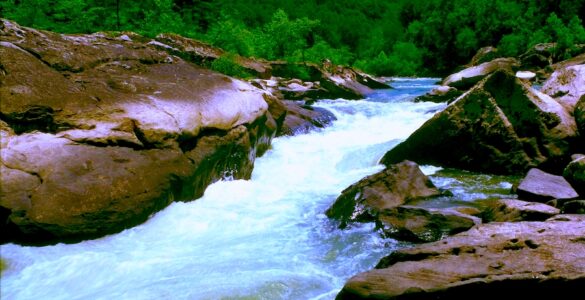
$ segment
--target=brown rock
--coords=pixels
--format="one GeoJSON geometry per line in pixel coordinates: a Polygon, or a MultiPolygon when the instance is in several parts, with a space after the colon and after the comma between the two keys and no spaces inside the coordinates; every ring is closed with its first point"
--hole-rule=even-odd
{"type": "Polygon", "coordinates": [[[376,269],[356,275],[345,284],[337,299],[468,299],[472,294],[481,299],[493,299],[511,294],[533,299],[563,298],[572,299],[585,281],[585,217],[577,215],[560,215],[560,217],[543,222],[490,223],[475,227],[468,231],[440,241],[394,252],[392,255],[381,260],[376,269]]]}
{"type": "Polygon", "coordinates": [[[538,169],[535,168],[530,170],[524,179],[520,183],[517,189],[518,198],[530,201],[546,202],[555,199],[561,199],[559,200],[577,198],[578,195],[568,182],[561,176],[558,176],[546,173],[538,169]]]}
{"type": "Polygon", "coordinates": [[[417,242],[431,242],[439,240],[447,236],[459,233],[467,230],[476,225],[481,224],[481,219],[460,213],[455,210],[445,209],[429,209],[418,207],[404,205],[388,209],[381,210],[378,217],[377,224],[382,229],[384,236],[406,241],[417,242]]]}
{"type": "Polygon", "coordinates": [[[451,86],[460,90],[465,90],[469,89],[488,75],[499,70],[504,70],[510,72],[520,65],[517,60],[513,58],[498,58],[491,61],[483,63],[479,65],[468,68],[449,76],[442,81],[441,85],[451,86]]]}
{"type": "Polygon", "coordinates": [[[266,150],[277,129],[277,123],[267,109],[270,95],[246,83],[202,68],[173,55],[149,39],[130,33],[114,38],[104,34],[80,35],[64,35],[21,27],[10,21],[2,20],[0,51],[1,76],[0,99],[2,150],[0,208],[2,238],[31,242],[47,242],[54,239],[64,241],[97,237],[138,224],[173,201],[184,201],[198,198],[209,184],[224,177],[249,178],[256,155],[266,150]]]}
{"type": "Polygon", "coordinates": [[[421,164],[429,164],[484,172],[506,174],[523,173],[531,167],[542,166],[552,169],[557,168],[567,161],[571,151],[571,145],[576,135],[574,120],[560,104],[549,97],[532,89],[509,72],[499,71],[486,78],[472,89],[424,124],[405,141],[386,153],[381,162],[388,165],[408,158],[421,164]]]}
{"type": "Polygon", "coordinates": [[[552,206],[540,203],[529,202],[512,199],[501,199],[498,200],[482,213],[483,218],[485,222],[507,222],[530,221],[543,221],[560,213],[560,210],[552,206]]]}
{"type": "Polygon", "coordinates": [[[305,106],[292,102],[286,101],[285,104],[287,112],[282,128],[278,135],[294,135],[308,132],[317,128],[324,128],[337,118],[332,113],[325,109],[317,107],[305,106]]]}
{"type": "Polygon", "coordinates": [[[341,227],[345,227],[349,222],[367,222],[377,220],[380,211],[393,208],[413,200],[423,198],[437,196],[442,194],[433,184],[428,177],[423,174],[416,163],[405,161],[397,164],[388,166],[385,170],[365,178],[345,189],[335,202],[326,212],[327,216],[341,221],[341,227]]]}

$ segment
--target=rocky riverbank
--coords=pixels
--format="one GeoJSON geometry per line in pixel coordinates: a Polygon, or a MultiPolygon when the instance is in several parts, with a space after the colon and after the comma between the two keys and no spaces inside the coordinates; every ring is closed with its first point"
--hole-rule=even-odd
{"type": "MultiPolygon", "coordinates": [[[[208,69],[209,63],[223,55],[223,51],[200,42],[175,35],[162,35],[152,39],[128,32],[117,33],[111,32],[86,35],[66,35],[22,27],[8,20],[0,20],[0,124],[2,149],[0,209],[0,220],[3,242],[44,243],[58,241],[77,241],[116,232],[143,222],[152,214],[174,201],[189,201],[201,196],[209,184],[224,177],[249,178],[256,158],[268,149],[274,136],[301,132],[316,127],[326,126],[335,117],[326,111],[284,101],[267,90],[259,89],[247,81],[229,77],[208,69]]],[[[342,69],[344,77],[324,67],[315,67],[324,82],[329,77],[337,83],[323,84],[330,88],[320,95],[334,96],[339,91],[329,92],[335,87],[360,85],[354,71],[342,69]]],[[[237,63],[261,77],[269,77],[272,69],[270,62],[238,58],[237,63]]]]}
{"type": "Polygon", "coordinates": [[[421,97],[417,101],[449,102],[447,108],[434,116],[403,142],[386,153],[381,160],[387,167],[384,171],[366,178],[345,190],[328,212],[329,217],[341,220],[341,228],[352,222],[375,222],[382,235],[413,242],[433,242],[394,252],[381,260],[376,269],[356,275],[348,281],[337,299],[465,299],[472,293],[483,299],[492,299],[513,291],[532,298],[569,297],[585,282],[585,250],[583,242],[585,219],[581,214],[585,212],[584,197],[585,173],[583,153],[585,149],[582,108],[585,102],[585,67],[582,55],[565,62],[557,62],[551,69],[524,71],[520,68],[529,66],[527,55],[519,58],[487,58],[484,48],[473,60],[467,68],[444,79],[441,87],[421,97]],[[403,170],[397,177],[395,170],[408,163],[406,159],[419,163],[496,174],[526,175],[511,191],[510,199],[496,199],[482,202],[482,209],[457,207],[437,210],[403,204],[420,198],[418,193],[435,186],[419,172],[418,178],[403,170]],[[531,86],[536,74],[546,80],[540,91],[531,86]],[[404,186],[411,188],[410,193],[396,201],[396,195],[403,195],[404,186]]]}

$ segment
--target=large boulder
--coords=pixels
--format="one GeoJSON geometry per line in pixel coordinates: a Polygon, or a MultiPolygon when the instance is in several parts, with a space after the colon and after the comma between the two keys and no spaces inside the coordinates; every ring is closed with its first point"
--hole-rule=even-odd
{"type": "Polygon", "coordinates": [[[513,58],[498,58],[491,61],[483,63],[479,65],[468,68],[451,75],[447,77],[442,81],[442,85],[450,86],[462,90],[466,90],[472,87],[478,82],[490,74],[499,70],[505,70],[511,72],[515,70],[519,65],[518,61],[513,58]]]}
{"type": "Polygon", "coordinates": [[[544,84],[541,91],[549,95],[566,107],[568,111],[573,112],[578,101],[585,93],[585,64],[580,64],[558,69],[551,76],[544,84]]]}
{"type": "Polygon", "coordinates": [[[373,175],[368,176],[344,190],[331,207],[326,212],[327,216],[341,221],[341,227],[345,227],[349,222],[369,222],[377,219],[380,211],[393,208],[409,202],[413,200],[441,195],[441,193],[434,185],[427,176],[423,174],[418,165],[410,161],[406,161],[396,164],[390,165],[384,170],[373,175]]]}
{"type": "Polygon", "coordinates": [[[384,236],[394,238],[399,240],[415,242],[431,242],[436,241],[448,236],[468,230],[472,227],[481,223],[479,218],[464,214],[452,209],[431,209],[406,205],[380,210],[378,218],[377,225],[382,231],[384,236]]]}
{"type": "Polygon", "coordinates": [[[518,198],[530,201],[546,202],[555,199],[561,200],[578,198],[578,195],[568,182],[561,176],[552,175],[535,168],[532,168],[527,174],[520,183],[517,188],[518,198]]]}
{"type": "Polygon", "coordinates": [[[329,111],[323,108],[303,105],[293,102],[286,101],[284,104],[287,110],[287,113],[281,129],[277,135],[292,135],[306,133],[317,128],[324,128],[336,119],[335,115],[329,111]]]}
{"type": "Polygon", "coordinates": [[[585,198],[585,156],[582,156],[572,161],[564,170],[563,176],[571,185],[582,198],[585,198]]]}
{"type": "Polygon", "coordinates": [[[471,294],[482,299],[495,299],[518,294],[527,299],[574,298],[585,282],[585,215],[563,215],[544,222],[491,223],[477,226],[466,232],[435,242],[397,251],[380,261],[376,269],[359,274],[348,280],[336,299],[469,299],[471,294]]]}
{"type": "Polygon", "coordinates": [[[460,97],[445,109],[434,116],[413,133],[409,138],[386,153],[381,162],[388,165],[407,159],[415,161],[420,164],[429,164],[485,172],[505,174],[520,174],[532,167],[541,166],[551,169],[559,168],[568,162],[571,150],[571,145],[577,135],[575,122],[572,116],[557,102],[548,96],[536,91],[509,72],[497,71],[480,82],[472,89],[460,97]]]}
{"type": "Polygon", "coordinates": [[[0,171],[2,186],[0,197],[0,225],[3,239],[12,238],[35,242],[45,242],[51,239],[72,240],[101,236],[138,224],[173,201],[184,201],[199,198],[209,184],[224,177],[249,178],[255,157],[267,148],[278,127],[266,104],[273,97],[249,84],[200,67],[162,50],[148,39],[134,34],[124,34],[117,37],[111,34],[65,35],[21,27],[3,19],[0,28],[0,109],[2,142],[0,171]]]}
{"type": "Polygon", "coordinates": [[[482,212],[482,217],[485,222],[507,222],[530,221],[543,221],[560,213],[560,210],[547,204],[523,201],[514,199],[501,199],[489,204],[488,208],[482,212]]]}

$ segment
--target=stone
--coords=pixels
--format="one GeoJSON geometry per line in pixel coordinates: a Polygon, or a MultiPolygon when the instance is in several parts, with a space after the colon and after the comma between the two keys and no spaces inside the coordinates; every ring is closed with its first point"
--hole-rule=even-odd
{"type": "Polygon", "coordinates": [[[345,228],[350,222],[369,222],[377,219],[380,211],[396,207],[414,200],[437,196],[442,194],[434,185],[427,176],[424,175],[416,163],[409,161],[405,161],[397,164],[390,165],[385,169],[375,174],[366,177],[356,183],[345,189],[330,208],[326,211],[326,215],[341,222],[340,227],[345,228]]]}
{"type": "Polygon", "coordinates": [[[277,135],[293,135],[305,133],[318,128],[323,128],[331,124],[337,118],[333,114],[324,108],[301,105],[290,101],[285,101],[284,103],[287,111],[282,128],[277,135]]]}
{"type": "Polygon", "coordinates": [[[520,183],[517,189],[518,198],[530,201],[544,202],[555,199],[561,199],[559,200],[577,198],[578,195],[568,182],[561,176],[552,175],[535,168],[532,168],[527,174],[520,183]]]}
{"type": "Polygon", "coordinates": [[[492,223],[479,225],[466,232],[435,242],[396,251],[381,260],[376,269],[358,274],[347,281],[341,292],[337,295],[337,299],[467,299],[472,295],[481,299],[496,299],[505,295],[520,295],[527,299],[572,299],[585,282],[585,215],[560,215],[545,222],[536,222],[492,223]]]}
{"type": "Polygon", "coordinates": [[[541,90],[542,92],[551,96],[565,107],[568,111],[573,112],[578,101],[585,93],[585,64],[580,64],[557,69],[544,84],[541,90]]]}
{"type": "Polygon", "coordinates": [[[268,102],[272,96],[248,83],[208,70],[171,54],[169,50],[140,35],[127,33],[128,39],[111,38],[101,33],[82,35],[59,34],[22,27],[8,20],[2,20],[0,51],[1,76],[0,87],[0,110],[1,158],[0,226],[3,242],[10,241],[33,243],[72,242],[113,233],[138,224],[173,201],[188,201],[200,197],[208,185],[228,175],[244,179],[250,177],[256,155],[265,151],[276,133],[277,125],[269,110],[268,102]]]}
{"type": "Polygon", "coordinates": [[[476,225],[482,224],[479,218],[463,214],[451,209],[430,209],[412,206],[404,205],[388,209],[381,210],[378,217],[377,224],[381,229],[385,237],[389,237],[404,241],[417,242],[431,242],[439,240],[445,237],[465,231],[476,225]]]}
{"type": "Polygon", "coordinates": [[[519,65],[518,61],[513,58],[498,58],[491,61],[483,63],[479,65],[468,68],[453,74],[447,77],[442,81],[441,85],[451,86],[460,90],[465,90],[469,89],[488,75],[499,70],[504,70],[512,72],[514,68],[518,67],[519,65]]]}
{"type": "Polygon", "coordinates": [[[577,133],[574,118],[557,102],[548,96],[536,91],[507,71],[497,71],[483,80],[425,123],[403,142],[387,152],[381,160],[383,164],[388,165],[407,159],[422,164],[450,167],[475,171],[499,174],[522,174],[532,167],[539,167],[560,172],[559,168],[568,162],[577,133]]]}
{"type": "Polygon", "coordinates": [[[496,201],[485,210],[483,211],[482,216],[483,222],[507,222],[530,221],[543,221],[560,213],[560,210],[552,206],[546,204],[524,201],[513,199],[501,199],[496,201]]]}
{"type": "Polygon", "coordinates": [[[585,157],[579,157],[567,165],[563,172],[563,176],[566,180],[575,190],[581,197],[585,197],[585,157]]]}
{"type": "Polygon", "coordinates": [[[452,87],[446,86],[440,86],[435,88],[428,93],[424,95],[418,97],[414,99],[414,102],[427,102],[444,103],[442,102],[450,103],[454,101],[464,93],[452,87]]]}

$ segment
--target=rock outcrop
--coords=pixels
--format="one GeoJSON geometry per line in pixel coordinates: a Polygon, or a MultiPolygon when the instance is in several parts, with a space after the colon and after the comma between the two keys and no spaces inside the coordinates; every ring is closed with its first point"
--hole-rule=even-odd
{"type": "MultiPolygon", "coordinates": [[[[307,82],[319,82],[319,88],[312,95],[313,99],[335,99],[339,98],[350,99],[361,99],[370,94],[373,93],[373,89],[389,89],[390,86],[368,75],[347,67],[335,65],[328,61],[326,61],[319,65],[312,63],[305,63],[271,62],[272,72],[273,76],[280,77],[289,80],[293,78],[300,78],[307,82]]],[[[280,89],[286,93],[290,92],[290,88],[280,83],[280,89]]]]}
{"type": "Polygon", "coordinates": [[[171,202],[191,200],[201,196],[206,186],[222,177],[249,178],[255,157],[267,148],[277,129],[276,122],[268,110],[267,101],[271,96],[247,83],[207,70],[180,58],[151,40],[137,35],[116,36],[111,34],[65,35],[21,27],[4,19],[0,24],[0,111],[2,143],[0,172],[2,184],[0,203],[0,223],[3,239],[19,239],[31,242],[43,242],[53,239],[65,241],[96,237],[138,224],[171,202]]]}
{"type": "Polygon", "coordinates": [[[555,71],[551,76],[544,84],[541,91],[551,96],[565,107],[568,111],[573,112],[578,101],[585,93],[585,64],[571,66],[562,68],[555,71]]]}
{"type": "Polygon", "coordinates": [[[431,242],[436,241],[448,236],[469,230],[473,226],[481,224],[481,219],[464,214],[452,209],[430,209],[419,207],[404,205],[396,207],[381,210],[378,216],[377,225],[382,231],[384,236],[394,238],[398,240],[417,242],[431,242]]]}
{"type": "Polygon", "coordinates": [[[409,161],[405,161],[397,164],[390,165],[382,171],[373,175],[366,177],[344,190],[331,207],[326,212],[327,216],[341,221],[342,228],[353,222],[365,222],[376,221],[381,210],[390,209],[399,206],[413,200],[441,195],[441,193],[433,184],[427,176],[426,177],[415,163],[409,161]]]}
{"type": "Polygon", "coordinates": [[[536,91],[509,72],[499,70],[487,77],[424,124],[406,140],[385,154],[381,162],[388,165],[407,159],[412,160],[420,164],[429,164],[484,172],[506,174],[521,174],[533,167],[541,166],[547,169],[561,168],[568,162],[571,151],[571,146],[577,135],[574,118],[555,100],[544,94],[536,91]]]}
{"type": "Polygon", "coordinates": [[[535,168],[530,170],[526,176],[522,180],[517,188],[518,198],[530,201],[546,202],[555,199],[561,200],[574,199],[579,196],[569,183],[561,176],[552,175],[535,168]]]}
{"type": "Polygon", "coordinates": [[[521,295],[526,299],[574,298],[585,282],[585,215],[561,215],[544,222],[491,223],[478,226],[470,230],[434,243],[420,245],[414,248],[399,250],[381,260],[376,269],[356,275],[345,284],[337,299],[468,299],[472,294],[482,299],[493,299],[507,295],[521,295]]]}
{"type": "Polygon", "coordinates": [[[441,85],[450,86],[462,90],[466,90],[470,88],[487,76],[499,70],[504,70],[510,72],[514,71],[519,65],[518,61],[513,58],[498,58],[491,61],[483,63],[479,65],[468,68],[453,74],[447,77],[442,81],[441,85]]]}
{"type": "Polygon", "coordinates": [[[545,204],[532,202],[528,202],[514,199],[500,199],[491,204],[487,209],[482,212],[482,217],[485,222],[507,222],[530,221],[543,221],[560,213],[560,210],[552,206],[545,204]]]}
{"type": "MultiPolygon", "coordinates": [[[[212,46],[203,42],[178,35],[169,33],[165,33],[157,36],[154,41],[149,42],[149,44],[171,53],[198,65],[209,66],[215,60],[226,54],[224,50],[212,46]]],[[[269,62],[261,60],[248,58],[236,55],[235,62],[249,73],[259,78],[267,78],[271,77],[272,69],[269,62]]]]}

